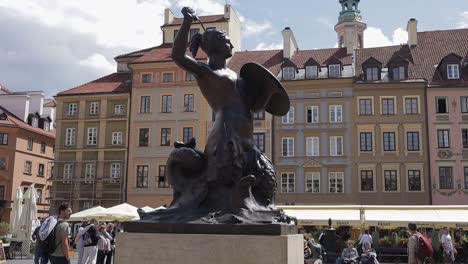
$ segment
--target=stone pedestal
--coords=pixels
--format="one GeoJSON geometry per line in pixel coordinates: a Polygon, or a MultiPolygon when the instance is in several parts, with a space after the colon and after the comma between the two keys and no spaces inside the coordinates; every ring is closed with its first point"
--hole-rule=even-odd
{"type": "Polygon", "coordinates": [[[173,264],[206,264],[208,263],[219,264],[301,264],[304,262],[303,255],[303,234],[269,236],[261,235],[226,235],[204,234],[181,234],[159,233],[119,233],[117,237],[115,264],[152,264],[156,263],[173,264]]]}

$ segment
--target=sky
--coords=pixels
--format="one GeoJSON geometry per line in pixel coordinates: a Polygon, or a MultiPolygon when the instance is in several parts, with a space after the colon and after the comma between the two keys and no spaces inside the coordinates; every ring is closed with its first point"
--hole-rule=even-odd
{"type": "MultiPolygon", "coordinates": [[[[74,0],[0,0],[0,83],[14,91],[41,90],[50,96],[116,71],[116,65],[113,58],[121,54],[161,44],[162,38],[160,27],[163,23],[164,8],[169,8],[179,17],[182,6],[191,6],[201,15],[222,14],[226,2],[232,6],[243,22],[241,50],[282,49],[281,30],[288,25],[293,31],[300,49],[310,49],[331,48],[337,46],[337,38],[334,29],[341,7],[338,0],[292,0],[288,1],[268,0],[74,0]]],[[[406,25],[409,18],[416,18],[418,22],[418,31],[424,31],[461,28],[468,28],[468,0],[361,0],[359,7],[364,21],[368,27],[364,35],[364,47],[372,47],[401,44],[407,41],[406,25]]]]}

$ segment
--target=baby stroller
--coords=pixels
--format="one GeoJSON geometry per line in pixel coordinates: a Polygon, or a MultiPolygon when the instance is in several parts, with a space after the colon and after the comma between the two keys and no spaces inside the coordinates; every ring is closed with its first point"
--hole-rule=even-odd
{"type": "Polygon", "coordinates": [[[377,254],[375,252],[371,252],[366,255],[362,256],[359,263],[362,264],[379,264],[378,260],[377,259],[377,254]]]}

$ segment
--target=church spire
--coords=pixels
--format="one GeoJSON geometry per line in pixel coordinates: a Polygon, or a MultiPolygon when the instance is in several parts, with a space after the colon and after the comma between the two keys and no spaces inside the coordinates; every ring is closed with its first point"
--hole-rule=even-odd
{"type": "Polygon", "coordinates": [[[363,37],[363,33],[367,26],[364,22],[363,24],[361,13],[358,7],[360,0],[338,0],[342,7],[335,30],[338,35],[338,39],[339,47],[347,47],[347,54],[352,54],[354,49],[360,48],[364,48],[363,37]]]}

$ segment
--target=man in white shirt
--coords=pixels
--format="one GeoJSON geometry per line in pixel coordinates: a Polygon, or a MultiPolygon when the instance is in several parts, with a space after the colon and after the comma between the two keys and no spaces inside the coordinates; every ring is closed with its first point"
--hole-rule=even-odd
{"type": "Polygon", "coordinates": [[[444,263],[453,263],[455,259],[453,245],[449,230],[449,228],[445,227],[442,230],[441,242],[444,249],[443,255],[443,259],[444,263]]]}
{"type": "Polygon", "coordinates": [[[362,249],[364,252],[365,248],[364,246],[365,242],[368,242],[370,246],[372,243],[372,237],[369,233],[369,230],[365,230],[363,235],[361,236],[359,244],[363,245],[362,246],[362,249]]]}

